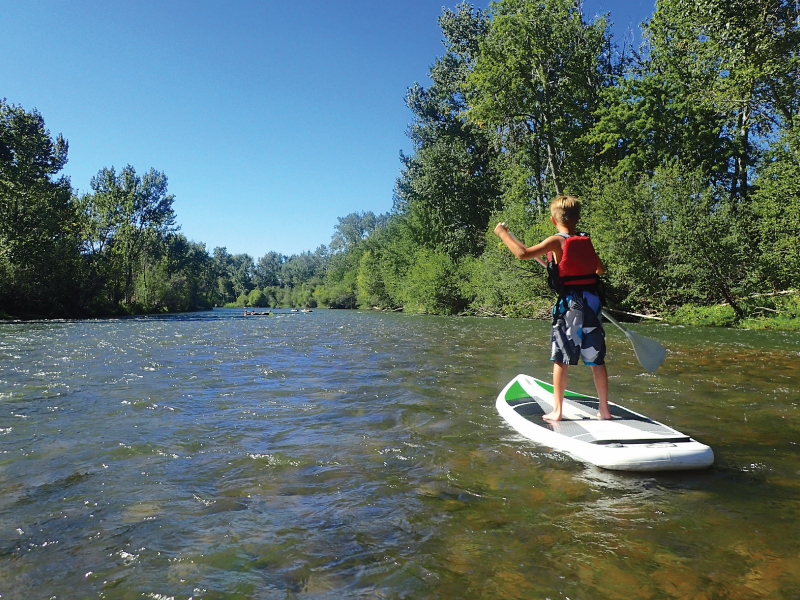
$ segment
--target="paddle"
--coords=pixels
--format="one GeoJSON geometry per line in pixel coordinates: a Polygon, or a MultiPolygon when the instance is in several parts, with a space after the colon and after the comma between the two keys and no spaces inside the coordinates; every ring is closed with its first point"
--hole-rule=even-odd
{"type": "MultiPolygon", "coordinates": [[[[633,346],[634,352],[641,366],[648,372],[655,372],[661,365],[665,359],[666,355],[666,350],[663,345],[654,340],[638,334],[625,328],[603,308],[602,315],[609,321],[621,329],[633,346]]],[[[539,257],[535,257],[536,261],[546,268],[547,266],[546,262],[539,257]]],[[[511,237],[518,242],[520,241],[510,232],[508,232],[511,237]]]]}
{"type": "Polygon", "coordinates": [[[638,334],[625,328],[618,322],[603,308],[602,313],[605,318],[621,329],[632,344],[636,356],[641,366],[647,371],[653,373],[659,368],[665,359],[666,355],[666,349],[657,341],[638,334]]]}

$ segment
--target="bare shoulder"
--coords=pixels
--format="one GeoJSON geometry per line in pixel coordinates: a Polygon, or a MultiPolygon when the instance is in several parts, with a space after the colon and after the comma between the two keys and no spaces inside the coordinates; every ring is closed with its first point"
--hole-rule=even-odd
{"type": "Polygon", "coordinates": [[[546,251],[562,250],[564,245],[564,237],[557,235],[552,235],[544,240],[541,245],[546,246],[544,249],[546,251]]]}
{"type": "Polygon", "coordinates": [[[563,237],[556,235],[554,235],[547,238],[538,244],[528,249],[531,256],[543,254],[550,252],[555,252],[560,255],[563,245],[563,237]]]}

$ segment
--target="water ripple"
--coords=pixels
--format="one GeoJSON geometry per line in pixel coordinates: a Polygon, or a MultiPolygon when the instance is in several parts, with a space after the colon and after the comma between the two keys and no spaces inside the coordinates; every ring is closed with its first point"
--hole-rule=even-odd
{"type": "MultiPolygon", "coordinates": [[[[643,377],[625,338],[609,331],[609,361],[614,399],[712,444],[718,464],[706,473],[642,475],[605,472],[519,438],[497,416],[493,399],[506,382],[520,372],[546,377],[550,370],[547,322],[444,318],[351,311],[280,312],[270,317],[245,317],[234,309],[206,313],[100,320],[1,324],[0,331],[0,593],[5,598],[36,597],[262,598],[619,597],[779,597],[800,588],[797,531],[800,380],[795,365],[798,339],[787,334],[652,327],[646,331],[669,345],[668,363],[654,376],[643,377]]],[[[570,388],[591,393],[591,375],[581,367],[570,372],[570,388]]]]}

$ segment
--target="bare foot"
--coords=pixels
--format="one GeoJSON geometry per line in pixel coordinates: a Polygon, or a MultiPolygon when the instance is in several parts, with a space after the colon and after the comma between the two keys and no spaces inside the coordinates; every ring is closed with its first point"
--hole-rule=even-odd
{"type": "Polygon", "coordinates": [[[604,411],[600,410],[597,415],[598,419],[603,420],[610,420],[613,418],[611,414],[608,410],[604,411]]]}
{"type": "Polygon", "coordinates": [[[553,411],[542,416],[543,420],[554,421],[558,421],[562,420],[562,413],[553,411]]]}

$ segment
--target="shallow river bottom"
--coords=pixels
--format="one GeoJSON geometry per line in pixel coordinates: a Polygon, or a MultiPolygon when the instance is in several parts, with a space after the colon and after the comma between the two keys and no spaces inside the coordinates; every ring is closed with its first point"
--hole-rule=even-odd
{"type": "MultiPolygon", "coordinates": [[[[699,599],[800,598],[800,417],[800,340],[796,334],[645,326],[634,328],[665,343],[670,353],[656,376],[642,373],[623,335],[608,329],[612,400],[665,423],[713,447],[717,462],[707,471],[664,474],[625,474],[593,468],[521,438],[503,422],[493,406],[498,392],[518,372],[549,378],[549,322],[431,317],[351,311],[280,312],[272,317],[241,317],[241,311],[218,310],[190,315],[76,322],[0,324],[0,598],[226,598],[442,598],[699,599]]],[[[570,371],[570,389],[593,394],[590,370],[577,366],[570,371]]]]}

